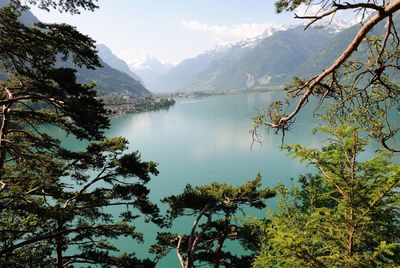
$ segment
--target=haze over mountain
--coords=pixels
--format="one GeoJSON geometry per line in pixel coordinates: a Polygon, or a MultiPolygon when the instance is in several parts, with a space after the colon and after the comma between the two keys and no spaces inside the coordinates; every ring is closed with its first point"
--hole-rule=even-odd
{"type": "Polygon", "coordinates": [[[96,47],[97,48],[99,57],[107,64],[111,67],[127,74],[133,78],[134,79],[139,81],[143,83],[140,77],[137,75],[131,70],[126,62],[119,58],[112,52],[110,48],[103,44],[97,44],[96,47]]]}
{"type": "Polygon", "coordinates": [[[147,54],[141,62],[131,63],[129,66],[130,70],[140,76],[145,86],[151,91],[157,91],[157,80],[158,80],[167,73],[167,71],[173,66],[171,65],[162,63],[157,59],[147,54]]]}
{"type": "Polygon", "coordinates": [[[205,71],[199,74],[193,84],[188,87],[189,90],[198,90],[202,88],[209,90],[239,89],[281,84],[288,74],[301,64],[317,50],[324,46],[331,36],[332,33],[323,29],[311,29],[305,32],[301,26],[295,28],[284,31],[279,31],[270,36],[253,41],[240,43],[231,48],[229,53],[225,57],[212,61],[205,71]]]}
{"type": "MultiPolygon", "coordinates": [[[[88,82],[92,82],[96,83],[96,91],[100,94],[112,94],[133,95],[135,96],[148,95],[152,94],[142,85],[140,81],[134,79],[127,74],[116,69],[112,68],[108,65],[101,59],[102,68],[96,68],[96,70],[91,70],[84,68],[78,68],[76,75],[78,81],[83,83],[88,82]]],[[[74,67],[67,65],[67,67],[74,67]]]]}
{"type": "MultiPolygon", "coordinates": [[[[293,76],[309,77],[318,73],[331,64],[353,38],[360,26],[359,24],[353,25],[355,21],[350,23],[338,20],[323,27],[316,27],[305,30],[303,25],[273,32],[268,32],[258,37],[241,41],[237,43],[205,52],[193,58],[187,59],[168,70],[166,74],[155,81],[151,88],[155,91],[205,90],[216,90],[239,89],[281,85],[290,81],[293,76]]],[[[384,24],[379,24],[374,31],[383,32],[384,24]]],[[[360,51],[353,56],[367,54],[360,51]]]]}
{"type": "Polygon", "coordinates": [[[187,86],[191,85],[196,78],[202,71],[208,67],[212,60],[219,58],[221,56],[221,52],[210,51],[199,55],[197,57],[188,59],[185,60],[176,66],[171,68],[162,76],[157,77],[152,83],[151,89],[156,92],[161,92],[181,90],[185,89],[187,86]]]}
{"type": "Polygon", "coordinates": [[[241,89],[251,87],[256,87],[279,84],[299,66],[303,63],[316,51],[321,49],[335,33],[331,30],[325,29],[311,29],[305,32],[302,26],[271,32],[267,32],[259,37],[245,40],[232,45],[212,50],[199,55],[194,58],[185,60],[168,71],[165,76],[159,79],[156,84],[158,91],[191,90],[212,90],[241,89]]]}

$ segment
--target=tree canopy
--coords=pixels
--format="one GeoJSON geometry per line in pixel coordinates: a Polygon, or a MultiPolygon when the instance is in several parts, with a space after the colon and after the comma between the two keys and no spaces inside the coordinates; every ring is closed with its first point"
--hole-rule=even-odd
{"type": "Polygon", "coordinates": [[[297,159],[315,167],[316,174],[301,175],[291,189],[283,185],[275,186],[279,199],[277,211],[269,212],[267,219],[254,225],[260,236],[261,247],[253,263],[255,267],[391,267],[399,265],[399,195],[397,190],[400,182],[399,165],[392,160],[392,152],[400,152],[394,146],[399,129],[397,117],[399,107],[399,72],[400,40],[398,33],[400,1],[330,1],[280,0],[276,2],[277,12],[296,12],[300,6],[306,7],[306,14],[295,14],[295,18],[306,21],[305,28],[329,24],[332,19],[344,12],[352,11],[361,16],[360,24],[353,27],[357,32],[347,46],[329,66],[310,78],[295,77],[291,83],[285,86],[288,97],[272,104],[267,111],[254,119],[256,136],[258,127],[267,126],[285,134],[305,105],[312,103],[316,105],[314,112],[329,125],[320,129],[328,135],[327,144],[320,149],[307,148],[299,144],[284,147],[297,159]],[[380,151],[371,157],[371,142],[365,134],[380,142],[387,151],[380,151]]]}
{"type": "MultiPolygon", "coordinates": [[[[75,66],[92,69],[101,66],[95,50],[94,40],[80,33],[74,27],[64,24],[51,24],[37,23],[31,26],[22,24],[18,18],[27,9],[18,1],[11,1],[10,5],[0,8],[0,61],[1,65],[0,102],[0,254],[1,266],[13,267],[25,267],[29,263],[38,267],[70,267],[74,264],[100,264],[105,267],[153,267],[154,263],[149,260],[141,260],[132,252],[118,255],[118,249],[110,240],[125,236],[143,242],[143,235],[134,228],[133,220],[142,216],[148,221],[159,223],[157,206],[148,199],[149,192],[146,185],[152,175],[157,175],[156,163],[142,161],[138,152],[126,153],[127,141],[122,138],[104,138],[103,132],[109,125],[108,113],[96,95],[93,84],[77,84],[74,69],[58,67],[60,61],[72,61],[75,66]],[[64,148],[57,138],[48,134],[50,128],[60,129],[85,143],[91,142],[84,151],[72,151],[68,148],[64,148]],[[125,208],[120,215],[115,215],[110,208],[118,206],[125,208]]],[[[80,9],[95,9],[93,1],[27,1],[43,8],[57,7],[67,12],[78,13],[80,9]]]]}
{"type": "MultiPolygon", "coordinates": [[[[31,252],[45,249],[56,252],[56,267],[68,267],[75,263],[86,263],[101,264],[105,267],[113,265],[120,267],[130,267],[134,265],[148,267],[155,266],[150,260],[141,261],[132,253],[120,256],[110,253],[119,249],[109,241],[123,235],[142,242],[144,236],[131,225],[136,218],[145,216],[148,221],[160,223],[157,206],[150,202],[146,185],[152,175],[158,175],[155,162],[141,162],[139,153],[123,153],[128,142],[122,138],[112,138],[98,142],[91,143],[84,152],[62,152],[62,156],[43,155],[35,154],[33,160],[24,160],[12,168],[7,166],[7,174],[12,182],[11,189],[5,188],[1,194],[1,214],[2,238],[0,242],[0,256],[5,259],[1,264],[18,265],[24,262],[21,256],[27,255],[31,252]],[[116,206],[125,207],[119,216],[113,215],[111,208],[116,206]],[[47,165],[40,164],[41,160],[47,160],[47,165]]],[[[49,255],[44,255],[44,259],[53,260],[49,255]]]]}
{"type": "Polygon", "coordinates": [[[306,175],[299,178],[299,186],[290,190],[282,185],[277,186],[277,190],[280,200],[277,211],[270,214],[267,221],[261,224],[262,245],[259,254],[254,263],[254,267],[392,267],[400,264],[399,201],[398,188],[400,184],[400,167],[392,162],[389,154],[381,153],[367,159],[363,153],[368,143],[359,129],[349,126],[342,126],[335,128],[323,128],[329,135],[328,143],[321,149],[310,149],[300,145],[286,146],[293,156],[314,166],[319,171],[314,175],[306,175]]]}
{"type": "Polygon", "coordinates": [[[252,259],[252,254],[238,256],[228,250],[223,249],[225,241],[240,241],[244,244],[253,238],[247,228],[238,221],[239,213],[248,208],[252,208],[261,209],[266,207],[265,200],[274,196],[276,194],[271,189],[265,188],[261,188],[261,177],[259,174],[255,179],[241,185],[237,186],[214,182],[209,185],[198,186],[194,187],[187,185],[182,194],[168,197],[163,200],[169,207],[167,218],[170,224],[178,218],[186,216],[191,216],[195,218],[190,234],[159,233],[157,237],[157,244],[153,245],[151,251],[156,254],[160,258],[164,256],[172,249],[176,248],[178,257],[182,268],[186,268],[195,267],[195,263],[208,264],[214,267],[249,267],[252,259]]]}
{"type": "Polygon", "coordinates": [[[40,8],[49,11],[52,9],[56,9],[60,12],[67,12],[71,14],[80,14],[81,9],[92,11],[99,7],[97,4],[98,0],[9,0],[15,3],[23,3],[27,4],[36,5],[40,8]]]}
{"type": "Polygon", "coordinates": [[[77,66],[85,65],[88,69],[100,66],[98,58],[94,50],[94,41],[88,37],[81,34],[72,27],[67,25],[47,24],[38,24],[31,27],[25,26],[17,20],[24,8],[20,6],[7,6],[0,9],[0,22],[2,30],[0,34],[0,51],[1,69],[5,78],[0,84],[2,98],[0,104],[2,108],[1,113],[0,142],[0,166],[7,162],[13,161],[29,156],[29,152],[23,149],[29,143],[30,150],[47,150],[58,145],[37,127],[43,124],[56,126],[81,139],[98,139],[102,137],[103,129],[107,127],[109,123],[106,111],[100,101],[96,99],[96,93],[90,84],[83,85],[76,83],[75,70],[55,67],[57,58],[66,59],[71,57],[77,66]]]}

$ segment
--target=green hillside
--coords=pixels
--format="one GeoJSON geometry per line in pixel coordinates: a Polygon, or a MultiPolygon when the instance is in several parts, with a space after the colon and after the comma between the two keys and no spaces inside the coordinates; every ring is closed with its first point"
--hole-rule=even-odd
{"type": "Polygon", "coordinates": [[[308,31],[304,31],[302,26],[284,31],[280,31],[263,40],[250,49],[243,49],[235,51],[216,61],[212,62],[208,68],[200,74],[197,81],[189,88],[194,89],[213,89],[217,90],[232,89],[236,89],[281,84],[282,80],[316,51],[323,47],[332,35],[323,29],[312,29],[308,31]]]}
{"type": "Polygon", "coordinates": [[[134,79],[127,74],[111,67],[101,60],[102,68],[98,68],[95,70],[83,69],[81,68],[77,69],[77,78],[79,82],[92,82],[96,83],[96,91],[100,94],[106,94],[115,93],[127,95],[149,95],[151,94],[139,81],[134,79]]]}
{"type": "Polygon", "coordinates": [[[302,25],[295,28],[284,31],[278,31],[268,37],[259,38],[254,40],[246,40],[226,48],[201,54],[195,58],[185,60],[180,64],[170,69],[166,76],[158,82],[169,90],[215,90],[240,89],[282,84],[289,74],[290,75],[314,53],[322,48],[334,34],[325,29],[311,29],[305,32],[302,25]]]}
{"type": "MultiPolygon", "coordinates": [[[[358,32],[361,25],[357,24],[344,30],[339,33],[333,38],[320,50],[316,52],[306,61],[295,69],[291,74],[290,77],[295,76],[299,76],[309,78],[319,73],[326,68],[332,64],[336,59],[345,49],[350,43],[358,32]]],[[[369,48],[364,44],[359,47],[357,51],[353,54],[351,59],[357,61],[365,61],[367,58],[369,48]]],[[[385,23],[381,22],[372,29],[370,36],[375,35],[382,36],[385,32],[385,23]]],[[[400,24],[400,15],[398,14],[393,17],[393,19],[395,24],[400,24]]]]}

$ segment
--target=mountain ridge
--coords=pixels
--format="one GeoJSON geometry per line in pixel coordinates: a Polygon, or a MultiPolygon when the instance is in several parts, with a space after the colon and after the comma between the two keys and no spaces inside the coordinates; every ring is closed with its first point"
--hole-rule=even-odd
{"type": "Polygon", "coordinates": [[[96,48],[98,52],[99,57],[107,64],[111,67],[127,74],[133,78],[134,79],[142,83],[143,85],[143,82],[141,78],[131,70],[127,63],[114,54],[111,49],[104,44],[96,44],[96,48]]]}
{"type": "Polygon", "coordinates": [[[164,91],[191,90],[212,90],[243,89],[251,87],[258,87],[278,84],[297,67],[303,63],[314,51],[319,49],[335,34],[328,30],[320,29],[312,29],[304,31],[302,25],[284,30],[274,32],[273,34],[245,40],[241,41],[229,46],[208,51],[193,58],[184,60],[183,62],[172,68],[161,78],[157,82],[158,89],[164,91]]]}
{"type": "Polygon", "coordinates": [[[139,62],[128,64],[131,71],[139,75],[143,80],[145,86],[152,91],[157,91],[157,86],[156,81],[166,74],[166,73],[171,67],[171,65],[165,64],[161,62],[156,58],[149,55],[146,55],[141,62],[139,62]]]}
{"type": "MultiPolygon", "coordinates": [[[[183,61],[169,70],[166,74],[157,81],[157,89],[163,91],[204,91],[232,90],[283,85],[289,82],[295,76],[309,78],[317,74],[330,65],[335,60],[351,41],[358,31],[360,24],[353,22],[336,21],[321,28],[321,25],[307,29],[302,25],[275,32],[271,35],[261,36],[240,41],[234,44],[207,51],[195,57],[183,61]]],[[[364,45],[352,56],[357,59],[367,54],[364,45]]],[[[384,22],[375,27],[376,32],[383,33],[384,22]]],[[[399,21],[400,14],[396,19],[399,21]]]]}

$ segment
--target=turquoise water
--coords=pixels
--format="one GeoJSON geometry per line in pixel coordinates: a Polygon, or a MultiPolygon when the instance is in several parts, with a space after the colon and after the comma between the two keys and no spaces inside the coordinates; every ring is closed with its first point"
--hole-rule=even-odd
{"type": "MultiPolygon", "coordinates": [[[[148,185],[151,191],[150,199],[160,205],[163,212],[166,208],[158,201],[164,197],[182,192],[186,184],[199,185],[215,181],[233,184],[241,184],[255,177],[258,172],[263,176],[263,186],[274,186],[279,181],[288,185],[300,175],[312,171],[310,167],[291,158],[286,152],[279,149],[282,143],[282,136],[266,129],[261,130],[262,144],[254,144],[251,148],[252,138],[249,132],[252,128],[252,118],[257,115],[259,109],[266,109],[271,102],[282,97],[282,92],[267,92],[265,93],[207,97],[203,98],[179,100],[174,106],[167,110],[117,116],[112,118],[111,127],[106,133],[107,136],[124,136],[130,141],[129,151],[139,150],[144,161],[157,161],[160,174],[152,178],[148,185]]],[[[297,117],[292,129],[286,133],[285,140],[287,144],[300,143],[306,146],[320,148],[324,137],[312,135],[312,129],[318,126],[319,122],[313,115],[314,106],[308,105],[297,117]]],[[[153,243],[159,227],[139,220],[134,223],[138,231],[143,232],[145,243],[141,244],[125,238],[113,241],[122,252],[135,252],[138,258],[154,257],[148,253],[149,246],[153,243]]],[[[161,260],[156,267],[163,268],[180,267],[175,250],[161,260]]],[[[188,234],[194,219],[186,218],[175,222],[172,232],[188,234]]],[[[71,138],[62,138],[64,146],[73,149],[83,149],[84,144],[71,138]]],[[[375,143],[362,155],[365,159],[370,158],[378,147],[375,143]]],[[[240,247],[234,244],[229,244],[229,251],[240,254],[240,247]]],[[[51,128],[51,135],[65,137],[64,132],[51,128]]],[[[265,217],[265,211],[250,211],[260,217],[265,217]]],[[[267,200],[269,207],[274,208],[274,200],[267,200]]],[[[118,216],[119,210],[114,208],[112,213],[118,216]]],[[[400,116],[396,113],[394,118],[400,116]]],[[[395,144],[400,144],[399,139],[395,144]]]]}
{"type": "MultiPolygon", "coordinates": [[[[110,136],[125,136],[130,142],[130,150],[140,150],[143,160],[150,160],[159,163],[158,167],[160,174],[152,179],[149,185],[151,192],[151,199],[155,202],[169,195],[180,193],[186,184],[198,185],[205,184],[215,181],[233,184],[240,184],[255,177],[258,172],[262,175],[264,186],[273,186],[279,181],[289,184],[291,179],[310,170],[305,165],[288,157],[286,152],[280,150],[282,136],[266,130],[261,131],[263,144],[256,144],[251,148],[252,138],[248,131],[252,128],[252,119],[260,109],[266,108],[271,101],[279,97],[281,93],[275,92],[264,93],[209,97],[198,99],[187,99],[181,100],[168,110],[135,114],[129,114],[113,118],[111,128],[105,135],[110,136]]],[[[312,128],[318,125],[310,110],[305,110],[299,116],[296,123],[291,132],[286,134],[285,143],[300,143],[311,146],[319,147],[321,139],[311,134],[312,128]]],[[[121,250],[136,252],[138,257],[149,257],[147,252],[149,245],[153,242],[158,228],[140,221],[136,223],[137,229],[145,234],[146,244],[138,244],[126,239],[116,241],[121,250]]],[[[170,255],[160,261],[157,267],[180,267],[174,250],[170,255]]],[[[191,226],[191,219],[186,219],[176,223],[174,229],[180,232],[188,233],[191,226]]],[[[259,215],[266,215],[263,211],[259,215]]]]}
{"type": "MultiPolygon", "coordinates": [[[[266,109],[271,102],[282,97],[282,92],[267,92],[265,93],[207,97],[203,98],[179,100],[174,106],[167,110],[117,116],[112,118],[111,127],[106,133],[107,136],[124,136],[130,141],[129,151],[139,150],[144,161],[157,161],[160,174],[152,178],[148,186],[151,191],[150,197],[152,201],[160,204],[161,210],[165,212],[165,207],[158,201],[167,196],[180,193],[188,183],[195,185],[205,184],[215,181],[233,184],[241,184],[255,177],[258,172],[262,175],[264,187],[273,186],[280,181],[288,185],[300,175],[312,171],[312,169],[288,156],[286,152],[279,149],[282,142],[282,136],[266,129],[260,131],[262,138],[262,144],[255,144],[251,148],[252,138],[249,132],[252,127],[252,118],[257,115],[259,109],[266,109]]],[[[286,133],[285,140],[287,144],[300,143],[306,146],[320,148],[324,137],[312,135],[312,129],[318,126],[319,122],[313,115],[314,106],[308,105],[297,117],[292,129],[286,133]]],[[[125,238],[113,241],[122,252],[135,252],[138,258],[154,257],[148,253],[149,246],[153,243],[159,227],[139,220],[133,223],[139,232],[143,232],[145,243],[141,244],[125,238]]],[[[84,149],[85,143],[78,142],[71,137],[65,138],[65,133],[52,127],[49,134],[61,138],[64,146],[73,149],[84,149]]],[[[158,263],[158,268],[169,268],[180,267],[175,250],[158,263]]],[[[187,218],[175,222],[172,232],[189,233],[193,219],[187,218]]],[[[362,157],[366,159],[371,157],[379,146],[375,144],[362,157]]],[[[239,254],[241,249],[234,244],[229,244],[229,250],[239,254]]],[[[251,211],[261,217],[265,216],[265,211],[251,211]]],[[[274,208],[274,200],[267,200],[269,207],[274,208]]],[[[120,212],[114,208],[112,213],[117,216],[120,212]]],[[[399,114],[395,113],[391,119],[398,119],[399,114]]],[[[395,144],[400,144],[398,139],[395,144]]]]}

